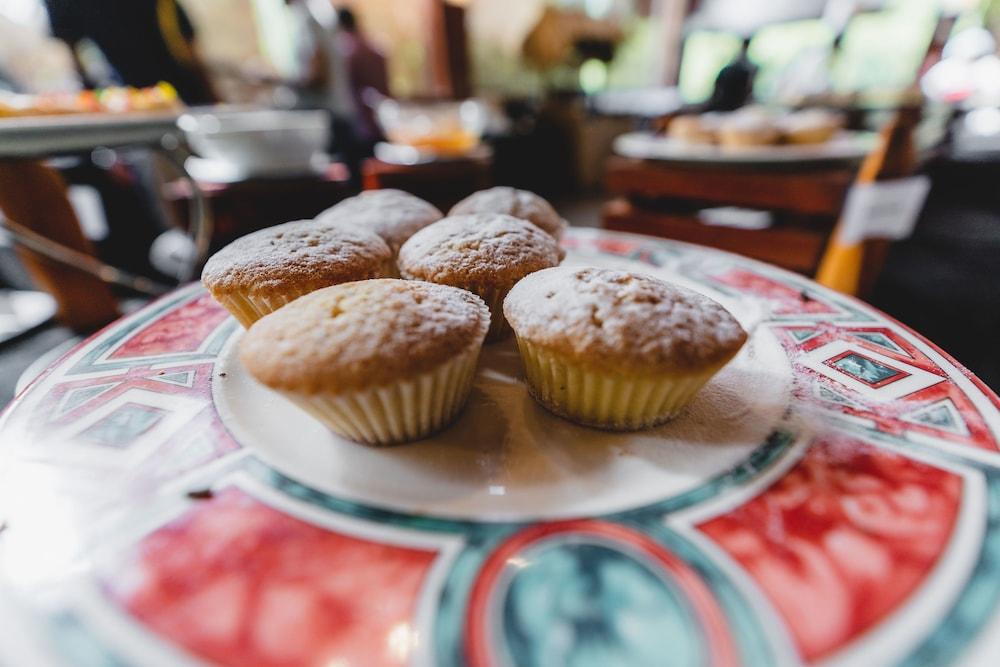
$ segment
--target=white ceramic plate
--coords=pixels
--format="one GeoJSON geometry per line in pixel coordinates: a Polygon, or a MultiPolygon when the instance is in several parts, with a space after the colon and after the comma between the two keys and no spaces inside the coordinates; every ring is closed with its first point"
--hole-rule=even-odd
{"type": "MultiPolygon", "coordinates": [[[[510,341],[485,346],[471,400],[457,422],[443,432],[420,442],[386,448],[367,448],[334,435],[305,412],[251,379],[236,356],[240,335],[234,336],[219,358],[225,381],[214,385],[216,404],[226,428],[277,470],[332,495],[403,512],[455,518],[503,521],[605,514],[626,510],[684,493],[709,478],[737,466],[776,429],[790,402],[791,369],[773,334],[756,326],[761,316],[743,300],[726,304],[753,336],[737,358],[707,385],[678,419],[656,429],[633,433],[610,433],[576,425],[547,412],[528,395],[516,346],[510,341]]],[[[626,260],[606,260],[603,264],[648,273],[651,267],[626,260]]],[[[677,282],[686,282],[679,276],[663,275],[677,282]]]]}

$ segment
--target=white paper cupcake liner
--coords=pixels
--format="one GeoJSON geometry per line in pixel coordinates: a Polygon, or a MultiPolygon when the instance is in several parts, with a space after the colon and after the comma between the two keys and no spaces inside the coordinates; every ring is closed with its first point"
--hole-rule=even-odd
{"type": "Polygon", "coordinates": [[[677,373],[633,377],[595,371],[565,360],[558,355],[518,337],[517,342],[524,363],[530,393],[545,407],[556,414],[581,424],[609,430],[636,430],[649,427],[668,421],[678,414],[721,366],[695,373],[677,373]]]}
{"type": "Polygon", "coordinates": [[[466,403],[475,376],[481,344],[478,340],[476,345],[436,369],[407,380],[384,386],[338,394],[308,394],[286,391],[281,393],[326,425],[332,431],[348,439],[369,445],[380,446],[420,439],[446,427],[458,414],[466,403]]]}

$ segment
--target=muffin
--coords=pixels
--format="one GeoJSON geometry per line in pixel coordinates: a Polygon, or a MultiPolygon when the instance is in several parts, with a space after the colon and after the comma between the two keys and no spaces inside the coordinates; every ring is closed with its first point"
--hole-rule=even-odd
{"type": "Polygon", "coordinates": [[[240,344],[239,357],[249,372],[259,382],[291,400],[342,437],[370,445],[386,445],[422,438],[445,427],[457,416],[468,398],[489,320],[488,308],[478,297],[466,291],[442,285],[390,279],[355,282],[318,290],[261,319],[251,327],[240,344]]]}
{"type": "Polygon", "coordinates": [[[416,233],[400,250],[398,264],[402,278],[420,280],[463,288],[480,296],[490,308],[491,318],[489,340],[498,340],[510,332],[503,314],[503,300],[513,285],[530,273],[558,265],[561,259],[559,247],[553,238],[531,223],[508,215],[498,214],[453,215],[416,233]]]}
{"type": "Polygon", "coordinates": [[[713,144],[716,140],[716,134],[717,124],[705,123],[701,115],[689,114],[675,117],[670,121],[666,134],[671,138],[686,144],[713,144]]]}
{"type": "Polygon", "coordinates": [[[514,286],[504,302],[504,312],[515,333],[531,393],[546,409],[578,423],[610,430],[635,430],[653,426],[674,418],[708,380],[736,355],[748,337],[737,321],[719,304],[695,292],[640,274],[590,268],[563,267],[535,272],[514,286]]]}
{"type": "Polygon", "coordinates": [[[363,192],[356,196],[347,199],[328,209],[316,217],[320,221],[370,230],[382,237],[395,255],[406,240],[419,230],[441,219],[443,215],[441,211],[431,204],[411,194],[395,189],[383,189],[363,192]]]}
{"type": "Polygon", "coordinates": [[[531,222],[550,235],[558,241],[564,233],[568,224],[545,199],[531,192],[508,187],[495,187],[474,193],[454,206],[449,212],[449,216],[465,215],[487,213],[508,215],[531,222]]]}
{"type": "Polygon", "coordinates": [[[739,148],[774,145],[780,141],[781,134],[775,125],[774,120],[760,115],[735,113],[721,122],[718,131],[718,140],[720,145],[725,148],[739,148]]]}
{"type": "Polygon", "coordinates": [[[842,128],[844,124],[843,115],[821,109],[809,109],[788,114],[780,120],[779,127],[786,141],[791,144],[804,145],[825,143],[834,137],[842,128]]]}
{"type": "Polygon", "coordinates": [[[310,220],[288,223],[265,229],[237,239],[211,257],[205,265],[202,275],[202,282],[216,300],[229,310],[244,327],[248,327],[259,318],[312,291],[341,283],[392,275],[395,271],[389,246],[375,233],[362,229],[348,229],[310,220]]]}

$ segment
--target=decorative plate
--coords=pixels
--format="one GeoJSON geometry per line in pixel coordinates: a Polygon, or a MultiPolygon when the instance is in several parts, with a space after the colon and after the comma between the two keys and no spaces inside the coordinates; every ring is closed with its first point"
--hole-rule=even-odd
{"type": "Polygon", "coordinates": [[[748,346],[673,423],[642,434],[610,434],[576,427],[545,412],[527,396],[512,346],[487,347],[469,407],[447,432],[420,443],[375,450],[339,441],[302,413],[249,380],[232,355],[241,329],[198,285],[180,290],[104,330],[55,364],[13,403],[0,426],[0,663],[14,665],[510,665],[994,665],[1000,652],[1000,401],[986,386],[923,338],[865,305],[768,265],[693,246],[593,230],[573,230],[565,241],[569,263],[634,268],[682,282],[726,304],[752,334],[748,346]]]}
{"type": "Polygon", "coordinates": [[[631,158],[683,163],[715,164],[736,166],[841,163],[859,162],[876,147],[878,139],[877,133],[865,132],[843,131],[823,144],[803,145],[774,145],[733,148],[687,143],[663,135],[646,132],[635,132],[622,135],[615,140],[614,149],[617,154],[631,158]]]}

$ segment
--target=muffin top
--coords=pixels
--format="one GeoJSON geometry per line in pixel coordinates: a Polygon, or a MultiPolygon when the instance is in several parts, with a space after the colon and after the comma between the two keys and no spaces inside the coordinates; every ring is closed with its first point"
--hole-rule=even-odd
{"type": "Polygon", "coordinates": [[[505,300],[504,313],[517,335],[535,344],[567,356],[586,366],[612,372],[647,374],[653,372],[694,371],[729,361],[745,342],[747,335],[737,321],[718,303],[693,291],[641,274],[591,268],[561,267],[536,272],[515,285],[505,300]]]}
{"type": "Polygon", "coordinates": [[[750,107],[726,115],[719,123],[719,131],[725,133],[747,133],[767,135],[777,134],[777,117],[769,112],[750,107]]]}
{"type": "Polygon", "coordinates": [[[814,108],[789,113],[781,117],[778,124],[781,130],[788,132],[805,131],[816,129],[823,129],[833,127],[838,128],[844,125],[844,115],[822,109],[814,108]]]}
{"type": "Polygon", "coordinates": [[[298,299],[257,321],[249,330],[240,344],[240,360],[255,378],[270,388],[312,393],[323,391],[338,393],[348,390],[380,386],[407,379],[432,370],[473,346],[481,344],[488,330],[490,318],[489,310],[479,297],[469,292],[451,287],[422,282],[387,279],[377,279],[343,284],[319,290],[298,299]]]}
{"type": "Polygon", "coordinates": [[[401,247],[398,259],[399,270],[404,277],[469,288],[486,287],[508,288],[529,273],[558,265],[561,258],[557,241],[531,223],[508,215],[483,213],[448,217],[418,232],[401,247]]]}
{"type": "Polygon", "coordinates": [[[403,243],[417,231],[441,219],[443,215],[441,211],[431,204],[415,196],[400,190],[392,189],[363,191],[356,196],[347,199],[320,214],[317,219],[326,222],[335,223],[351,227],[369,229],[383,238],[395,254],[403,243]]]}
{"type": "Polygon", "coordinates": [[[563,234],[568,224],[545,199],[531,192],[508,187],[495,187],[474,193],[454,206],[449,213],[450,216],[485,213],[505,214],[531,222],[558,240],[563,234]]]}
{"type": "Polygon", "coordinates": [[[383,276],[392,258],[390,249],[378,235],[363,229],[349,229],[311,220],[286,223],[255,232],[235,240],[210,258],[202,272],[202,282],[214,295],[227,294],[236,291],[257,295],[287,286],[311,290],[343,282],[383,276]]]}

